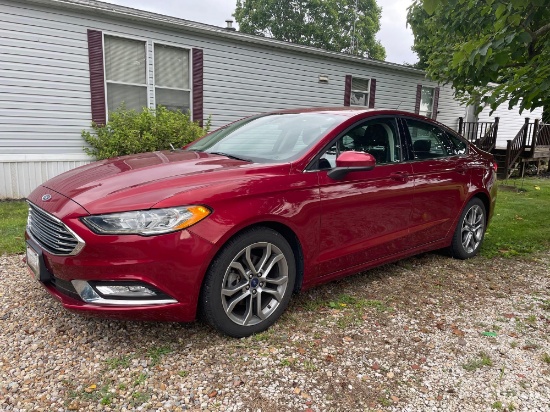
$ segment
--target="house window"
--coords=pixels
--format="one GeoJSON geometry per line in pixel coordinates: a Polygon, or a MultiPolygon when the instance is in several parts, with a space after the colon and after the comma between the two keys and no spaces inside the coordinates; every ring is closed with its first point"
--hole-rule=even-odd
{"type": "Polygon", "coordinates": [[[420,105],[418,114],[431,118],[433,117],[434,87],[428,87],[422,86],[421,92],[420,105]]]}
{"type": "MultiPolygon", "coordinates": [[[[147,59],[146,42],[142,41],[111,36],[105,36],[105,70],[107,101],[108,111],[116,110],[122,103],[128,109],[140,110],[144,107],[148,107],[147,63],[152,63],[147,59]]],[[[189,50],[161,44],[154,44],[154,66],[153,64],[155,85],[154,89],[155,99],[155,104],[164,106],[171,110],[180,110],[187,113],[191,106],[190,69],[190,61],[189,50]]]]}
{"type": "Polygon", "coordinates": [[[180,110],[183,112],[190,110],[190,97],[191,95],[189,73],[189,50],[160,44],[155,44],[154,49],[155,99],[156,105],[161,105],[166,107],[171,110],[180,110]]]}
{"type": "MultiPolygon", "coordinates": [[[[106,34],[101,31],[87,29],[88,45],[88,57],[90,80],[91,113],[93,122],[103,126],[108,120],[108,111],[116,110],[123,102],[127,109],[140,110],[144,107],[154,107],[155,103],[169,108],[192,112],[193,119],[202,125],[203,119],[203,98],[204,92],[203,65],[204,61],[203,50],[198,48],[189,49],[187,48],[156,44],[149,40],[136,40],[106,34]]],[[[351,75],[349,81],[351,87],[351,75]]]]}
{"type": "Polygon", "coordinates": [[[112,111],[117,109],[123,102],[127,109],[141,110],[142,108],[147,106],[146,49],[146,42],[111,36],[104,36],[105,58],[105,69],[107,104],[108,110],[112,111]]]}
{"type": "Polygon", "coordinates": [[[370,83],[370,79],[364,79],[353,77],[352,78],[350,102],[350,106],[362,106],[369,107],[370,83]]]}

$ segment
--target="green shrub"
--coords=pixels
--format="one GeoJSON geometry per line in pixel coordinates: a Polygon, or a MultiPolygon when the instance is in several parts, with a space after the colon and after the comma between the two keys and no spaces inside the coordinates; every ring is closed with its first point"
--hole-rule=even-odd
{"type": "Polygon", "coordinates": [[[98,160],[131,154],[170,149],[172,144],[176,149],[201,137],[207,133],[210,127],[210,118],[203,129],[198,123],[191,121],[189,114],[178,111],[171,111],[161,106],[156,109],[145,108],[140,113],[133,110],[127,110],[123,105],[115,111],[110,113],[109,120],[106,125],[91,124],[93,131],[83,130],[82,137],[90,147],[85,147],[84,151],[90,156],[94,157],[98,160]]]}

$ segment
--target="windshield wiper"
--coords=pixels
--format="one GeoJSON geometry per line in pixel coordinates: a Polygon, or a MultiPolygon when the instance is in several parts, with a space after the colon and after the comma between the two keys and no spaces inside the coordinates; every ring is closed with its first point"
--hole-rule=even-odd
{"type": "Polygon", "coordinates": [[[206,153],[212,154],[224,156],[235,160],[239,160],[248,162],[252,162],[252,160],[246,158],[240,157],[222,152],[208,152],[206,153]]]}

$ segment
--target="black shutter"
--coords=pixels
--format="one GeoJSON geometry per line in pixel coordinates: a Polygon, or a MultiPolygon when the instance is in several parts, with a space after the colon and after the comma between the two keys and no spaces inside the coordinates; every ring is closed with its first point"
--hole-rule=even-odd
{"type": "Polygon", "coordinates": [[[203,64],[204,60],[203,55],[203,49],[193,48],[192,51],[192,63],[193,83],[192,87],[193,95],[193,103],[192,101],[193,109],[193,120],[198,122],[201,127],[203,126],[203,119],[204,115],[203,110],[203,64]]]}
{"type": "Polygon", "coordinates": [[[90,79],[91,105],[92,121],[99,125],[104,125],[106,121],[105,84],[104,74],[103,53],[103,37],[101,31],[87,29],[90,79]]]}
{"type": "Polygon", "coordinates": [[[376,84],[376,80],[375,78],[371,78],[370,83],[369,99],[368,106],[370,108],[374,108],[375,106],[375,102],[376,84]]]}
{"type": "Polygon", "coordinates": [[[345,80],[345,85],[344,102],[344,106],[350,106],[351,93],[352,77],[351,75],[346,75],[345,80]]]}

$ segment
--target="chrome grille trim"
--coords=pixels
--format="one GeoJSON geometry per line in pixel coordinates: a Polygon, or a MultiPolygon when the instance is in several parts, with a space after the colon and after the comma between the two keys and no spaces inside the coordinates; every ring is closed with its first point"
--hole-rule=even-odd
{"type": "Polygon", "coordinates": [[[70,256],[78,254],[85,245],[85,242],[75,233],[57,218],[27,200],[29,211],[27,225],[27,234],[48,252],[54,255],[70,256]]]}

